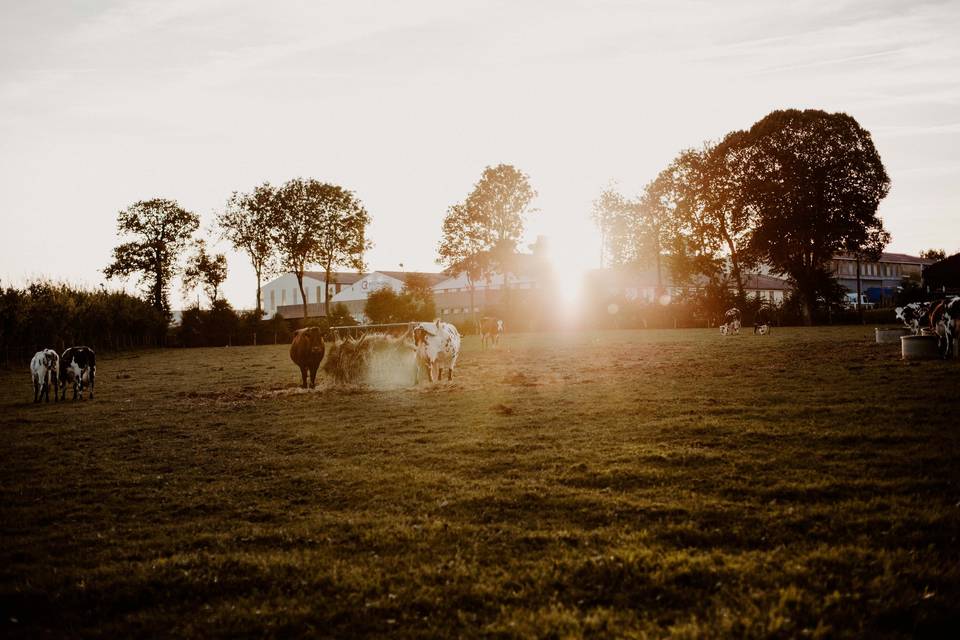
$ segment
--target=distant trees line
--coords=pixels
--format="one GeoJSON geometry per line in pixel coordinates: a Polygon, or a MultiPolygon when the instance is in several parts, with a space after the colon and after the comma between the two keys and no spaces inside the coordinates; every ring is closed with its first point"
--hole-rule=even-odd
{"type": "Polygon", "coordinates": [[[163,345],[166,338],[167,318],[149,302],[119,291],[96,290],[88,291],[67,285],[47,282],[35,282],[23,288],[7,287],[0,289],[0,352],[5,362],[27,363],[34,352],[42,348],[55,348],[58,352],[69,346],[86,344],[105,350],[121,350],[136,347],[163,345]]]}
{"type": "Polygon", "coordinates": [[[656,265],[658,275],[666,262],[674,277],[684,281],[702,275],[717,289],[734,288],[741,305],[745,297],[744,274],[762,263],[792,282],[805,324],[812,323],[818,300],[836,297],[836,286],[827,268],[832,255],[843,250],[854,254],[860,260],[876,259],[890,239],[876,210],[890,189],[890,180],[869,134],[850,115],[812,110],[773,111],[746,131],[733,131],[716,143],[706,143],[702,148],[684,150],[648,184],[640,195],[630,199],[610,187],[595,200],[594,217],[602,233],[606,260],[611,264],[643,263],[656,265]]]}
{"type": "MultiPolygon", "coordinates": [[[[210,232],[214,237],[227,240],[239,251],[247,254],[256,275],[255,318],[263,316],[260,289],[264,277],[279,272],[291,272],[296,276],[303,302],[303,317],[308,315],[303,279],[306,268],[313,264],[321,265],[330,281],[332,270],[343,267],[359,270],[364,269],[363,254],[371,245],[365,235],[371,218],[354,194],[339,186],[311,179],[295,178],[278,187],[263,182],[248,193],[234,192],[218,215],[216,226],[210,232]]],[[[182,274],[185,294],[199,287],[205,294],[213,309],[218,300],[220,287],[227,277],[226,256],[208,251],[206,238],[193,238],[199,227],[199,215],[182,208],[175,200],[155,199],[135,203],[118,214],[117,232],[125,241],[114,249],[112,262],[103,270],[107,278],[136,276],[154,308],[170,318],[169,296],[172,279],[182,274]]],[[[330,314],[330,303],[327,299],[326,313],[330,314]]]]}

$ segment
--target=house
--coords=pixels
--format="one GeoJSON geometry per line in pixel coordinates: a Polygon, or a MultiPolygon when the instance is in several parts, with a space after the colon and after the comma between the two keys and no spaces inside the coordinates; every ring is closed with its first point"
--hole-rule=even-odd
{"type": "Polygon", "coordinates": [[[390,288],[399,294],[411,277],[419,277],[432,287],[448,277],[444,274],[431,272],[383,271],[374,271],[358,279],[342,289],[331,301],[334,304],[343,304],[357,321],[366,322],[365,309],[366,302],[370,293],[385,288],[390,288]]]}
{"type": "MultiPolygon", "coordinates": [[[[901,253],[891,253],[883,252],[878,261],[860,261],[860,289],[871,302],[878,303],[884,298],[889,298],[894,295],[902,280],[909,279],[921,283],[924,267],[933,264],[932,260],[901,253]]],[[[834,255],[828,266],[832,276],[839,284],[851,292],[857,292],[857,258],[851,253],[839,253],[834,255]]]]}
{"type": "MultiPolygon", "coordinates": [[[[278,312],[285,317],[302,317],[302,302],[296,276],[292,273],[286,273],[261,286],[261,300],[265,317],[271,317],[278,312]]],[[[322,311],[328,294],[332,298],[358,280],[364,277],[364,274],[353,272],[332,272],[329,285],[325,286],[325,271],[305,271],[303,281],[308,303],[308,316],[323,315],[322,311]]]]}
{"type": "MultiPolygon", "coordinates": [[[[655,302],[657,297],[658,281],[656,269],[631,267],[619,267],[591,271],[588,277],[593,294],[601,299],[622,298],[631,302],[635,301],[649,303],[655,302]]],[[[749,298],[755,297],[775,305],[781,304],[791,287],[786,280],[768,274],[758,273],[748,273],[743,275],[745,295],[749,298]]],[[[670,300],[687,295],[694,294],[706,287],[708,280],[703,276],[694,277],[691,282],[674,281],[669,269],[662,267],[660,281],[664,293],[670,300]]],[[[731,294],[736,292],[736,286],[730,285],[731,294]]]]}

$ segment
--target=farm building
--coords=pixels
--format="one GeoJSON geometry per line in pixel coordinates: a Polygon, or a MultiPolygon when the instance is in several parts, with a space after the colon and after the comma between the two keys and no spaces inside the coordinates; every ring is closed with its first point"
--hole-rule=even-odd
{"type": "Polygon", "coordinates": [[[944,294],[950,293],[955,294],[960,292],[960,252],[923,268],[923,282],[929,291],[944,294]]]}
{"type": "MultiPolygon", "coordinates": [[[[277,312],[286,317],[302,317],[302,302],[296,277],[291,273],[285,273],[261,287],[261,299],[265,317],[271,317],[277,312]]],[[[323,315],[323,309],[327,295],[334,296],[365,276],[355,272],[332,272],[330,284],[325,287],[325,273],[321,271],[306,271],[304,275],[304,288],[306,293],[308,306],[308,316],[323,315]]]]}
{"type": "MultiPolygon", "coordinates": [[[[652,303],[656,300],[658,285],[656,269],[628,267],[592,270],[588,276],[588,288],[602,299],[620,298],[632,302],[636,301],[652,303]]],[[[781,304],[790,286],[785,280],[767,274],[757,273],[744,274],[744,286],[747,297],[757,297],[772,304],[781,304]]],[[[701,276],[688,283],[675,281],[668,268],[662,268],[660,282],[664,293],[673,298],[695,293],[706,285],[706,278],[701,276]]],[[[735,287],[731,287],[731,292],[735,292],[735,287]]]]}
{"type": "MultiPolygon", "coordinates": [[[[860,270],[861,290],[871,302],[880,303],[894,296],[903,279],[910,279],[920,284],[924,268],[934,261],[906,254],[883,252],[878,261],[861,261],[860,270]]],[[[852,292],[857,292],[857,267],[855,255],[847,253],[838,253],[834,257],[829,266],[832,275],[840,285],[852,292]]]]}

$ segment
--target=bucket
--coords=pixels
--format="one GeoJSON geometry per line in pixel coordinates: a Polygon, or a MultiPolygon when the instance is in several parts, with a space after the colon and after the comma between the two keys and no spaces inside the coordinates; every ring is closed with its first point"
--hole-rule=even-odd
{"type": "Polygon", "coordinates": [[[937,336],[924,336],[906,335],[901,337],[902,359],[909,360],[940,359],[940,354],[938,347],[939,340],[937,336]]]}
{"type": "Polygon", "coordinates": [[[880,344],[891,343],[895,343],[899,341],[902,336],[908,335],[912,332],[905,328],[902,327],[898,328],[875,328],[876,338],[876,342],[880,344]]]}

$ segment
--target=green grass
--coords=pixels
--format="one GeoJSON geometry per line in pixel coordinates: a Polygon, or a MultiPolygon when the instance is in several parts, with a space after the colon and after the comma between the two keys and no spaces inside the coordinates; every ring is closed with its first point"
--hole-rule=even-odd
{"type": "Polygon", "coordinates": [[[875,345],[869,327],[775,329],[771,336],[720,337],[716,331],[698,330],[507,336],[499,351],[482,351],[468,338],[454,382],[389,391],[326,388],[304,393],[284,347],[157,351],[100,358],[96,401],[34,406],[27,372],[1,374],[0,633],[25,637],[162,635],[208,637],[240,635],[578,637],[954,636],[960,623],[960,362],[902,363],[896,345],[875,345]]]}

